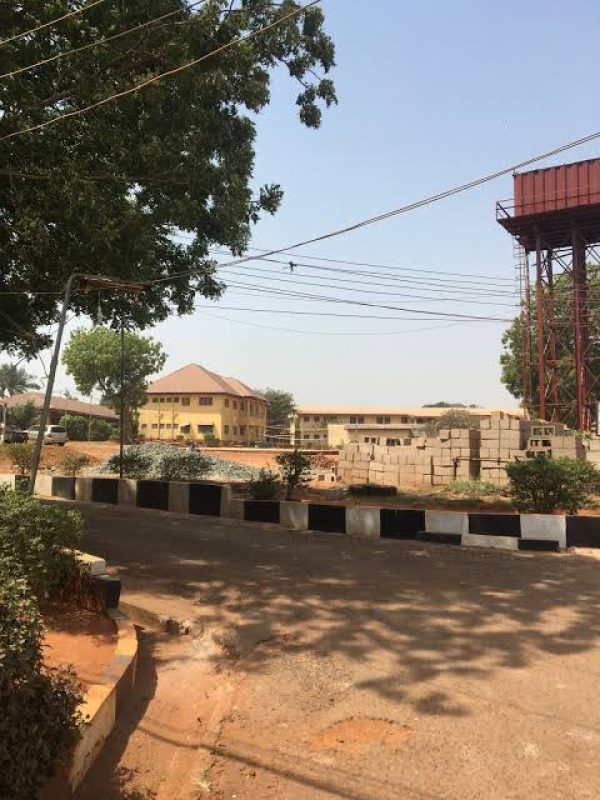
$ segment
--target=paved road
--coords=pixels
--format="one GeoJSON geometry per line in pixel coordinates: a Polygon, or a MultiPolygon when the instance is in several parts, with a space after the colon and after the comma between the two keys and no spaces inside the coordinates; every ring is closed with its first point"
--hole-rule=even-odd
{"type": "Polygon", "coordinates": [[[290,533],[274,527],[86,505],[86,550],[105,555],[122,577],[127,597],[190,617],[202,633],[173,642],[152,634],[143,635],[139,688],[129,716],[124,719],[80,792],[80,800],[98,798],[158,799],[337,800],[596,800],[600,795],[599,563],[577,556],[486,552],[408,542],[366,542],[329,535],[290,533]]]}

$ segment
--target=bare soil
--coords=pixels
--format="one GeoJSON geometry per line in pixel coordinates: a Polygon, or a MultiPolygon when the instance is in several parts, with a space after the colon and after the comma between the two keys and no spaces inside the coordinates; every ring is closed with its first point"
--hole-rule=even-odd
{"type": "Polygon", "coordinates": [[[46,628],[43,639],[44,655],[44,662],[48,667],[72,666],[84,688],[98,681],[111,660],[117,644],[117,633],[114,623],[103,615],[74,607],[62,605],[51,605],[43,608],[43,617],[46,628]]]}

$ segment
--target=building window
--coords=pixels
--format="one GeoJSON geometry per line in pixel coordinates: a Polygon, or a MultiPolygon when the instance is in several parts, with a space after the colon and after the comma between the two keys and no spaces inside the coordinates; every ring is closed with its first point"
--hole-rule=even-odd
{"type": "Polygon", "coordinates": [[[153,428],[151,429],[156,429],[158,428],[158,424],[154,423],[153,423],[151,427],[153,428]]]}
{"type": "Polygon", "coordinates": [[[233,426],[233,434],[234,436],[237,435],[237,426],[233,426]]]}
{"type": "Polygon", "coordinates": [[[228,398],[225,398],[224,402],[224,406],[225,408],[229,408],[230,402],[228,398]]]}
{"type": "Polygon", "coordinates": [[[320,435],[321,434],[314,434],[313,437],[313,439],[318,440],[321,438],[320,435]]]}
{"type": "Polygon", "coordinates": [[[386,424],[390,424],[390,417],[388,416],[380,416],[376,417],[376,423],[380,425],[386,424]]]}
{"type": "Polygon", "coordinates": [[[356,416],[351,416],[350,419],[350,424],[356,424],[357,420],[356,416]]]}
{"type": "Polygon", "coordinates": [[[245,435],[246,431],[246,427],[247,426],[244,425],[240,426],[240,434],[241,436],[245,435]]]}
{"type": "Polygon", "coordinates": [[[201,434],[213,434],[214,432],[214,425],[210,424],[211,425],[204,425],[201,424],[197,425],[197,432],[201,434]]]}
{"type": "Polygon", "coordinates": [[[304,435],[304,439],[306,440],[310,439],[310,434],[306,433],[304,435]]]}
{"type": "Polygon", "coordinates": [[[238,404],[236,400],[234,400],[233,403],[233,408],[236,409],[238,408],[238,404]]]}
{"type": "Polygon", "coordinates": [[[165,402],[165,398],[164,397],[160,397],[159,399],[159,403],[163,403],[165,402]]]}
{"type": "Polygon", "coordinates": [[[320,417],[318,416],[313,416],[313,422],[320,422],[320,417]]]}
{"type": "Polygon", "coordinates": [[[141,424],[141,428],[144,429],[148,428],[147,427],[147,424],[141,424]]]}
{"type": "Polygon", "coordinates": [[[181,405],[184,406],[190,406],[190,398],[188,397],[182,397],[181,400],[181,405]]]}
{"type": "Polygon", "coordinates": [[[159,425],[159,429],[162,430],[165,428],[165,424],[162,423],[159,425]]]}
{"type": "Polygon", "coordinates": [[[179,397],[174,397],[173,399],[172,397],[172,402],[175,403],[179,403],[180,399],[179,397]]]}
{"type": "Polygon", "coordinates": [[[223,429],[224,435],[228,435],[229,433],[229,425],[224,425],[223,429]]]}
{"type": "Polygon", "coordinates": [[[158,398],[153,397],[151,400],[152,403],[158,403],[158,398]]]}
{"type": "Polygon", "coordinates": [[[370,443],[370,437],[364,437],[364,442],[366,443],[370,443]]]}
{"type": "Polygon", "coordinates": [[[240,409],[241,411],[245,411],[245,403],[244,401],[240,401],[240,409]]]}
{"type": "Polygon", "coordinates": [[[305,416],[307,415],[303,416],[303,422],[310,422],[310,416],[305,416]]]}
{"type": "Polygon", "coordinates": [[[185,425],[181,425],[180,428],[180,432],[183,434],[190,434],[191,432],[191,426],[192,425],[189,424],[185,425]]]}
{"type": "Polygon", "coordinates": [[[170,423],[166,423],[165,426],[167,429],[171,429],[172,428],[172,424],[170,423]]]}
{"type": "Polygon", "coordinates": [[[337,423],[337,417],[335,416],[329,416],[326,418],[326,422],[331,423],[337,423]]]}
{"type": "Polygon", "coordinates": [[[407,416],[402,416],[401,419],[401,423],[404,424],[408,424],[408,420],[409,421],[407,416]]]}
{"type": "Polygon", "coordinates": [[[213,398],[211,397],[200,397],[199,400],[199,405],[204,406],[212,406],[213,404],[213,398]]]}

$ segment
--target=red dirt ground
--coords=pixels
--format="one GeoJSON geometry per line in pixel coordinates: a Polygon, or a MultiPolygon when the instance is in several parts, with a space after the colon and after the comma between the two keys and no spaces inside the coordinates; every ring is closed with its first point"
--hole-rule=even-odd
{"type": "Polygon", "coordinates": [[[111,660],[117,644],[117,633],[114,622],[100,614],[69,606],[53,605],[43,609],[43,616],[46,629],[43,640],[45,664],[50,667],[56,667],[69,665],[73,666],[84,688],[98,681],[111,660]]]}

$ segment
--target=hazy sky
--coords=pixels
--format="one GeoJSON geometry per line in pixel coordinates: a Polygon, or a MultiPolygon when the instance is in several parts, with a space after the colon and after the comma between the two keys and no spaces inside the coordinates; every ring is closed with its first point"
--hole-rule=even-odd
{"type": "MultiPolygon", "coordinates": [[[[586,33],[599,29],[600,7],[596,0],[506,0],[502,4],[478,0],[399,2],[395,0],[323,0],[327,26],[337,46],[336,83],[340,104],[325,113],[322,127],[314,132],[299,124],[294,103],[298,88],[282,71],[274,81],[272,103],[258,123],[256,185],[278,181],[286,192],[281,212],[257,225],[252,245],[259,248],[277,248],[383,212],[472,179],[598,129],[597,87],[600,53],[586,33]]],[[[200,301],[194,316],[171,319],[152,330],[168,351],[167,371],[195,361],[215,371],[237,377],[255,387],[274,386],[292,391],[298,402],[415,405],[442,400],[509,406],[514,402],[500,384],[498,360],[504,323],[424,321],[419,309],[503,317],[514,315],[512,243],[495,219],[495,201],[512,195],[512,178],[508,176],[467,193],[283,257],[302,262],[306,255],[387,265],[394,278],[379,278],[297,268],[292,276],[284,265],[251,262],[228,274],[231,281],[278,288],[305,292],[412,308],[415,315],[372,308],[299,300],[230,288],[218,304],[200,301]],[[233,311],[235,307],[389,316],[398,315],[398,321],[233,311]],[[473,292],[468,303],[453,302],[459,280],[473,292]],[[464,273],[474,278],[440,275],[436,271],[464,273]],[[403,272],[400,267],[434,272],[403,272]]],[[[576,149],[541,166],[599,156],[599,144],[576,149]]],[[[73,388],[61,371],[56,388],[73,388]]]]}

